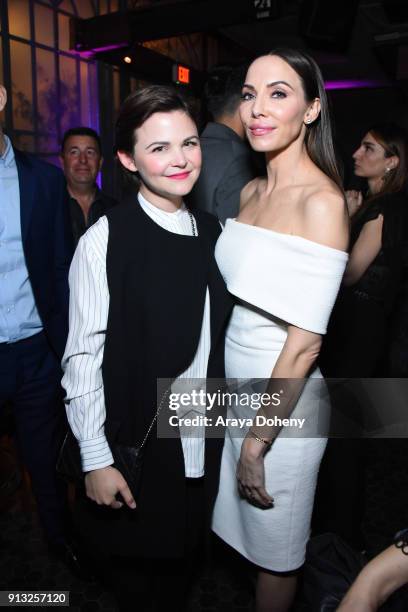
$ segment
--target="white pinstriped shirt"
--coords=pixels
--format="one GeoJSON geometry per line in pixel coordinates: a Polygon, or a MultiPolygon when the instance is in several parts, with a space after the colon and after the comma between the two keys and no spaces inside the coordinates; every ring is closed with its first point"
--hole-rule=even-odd
{"type": "MultiPolygon", "coordinates": [[[[80,240],[76,249],[69,273],[70,295],[69,322],[69,335],[62,363],[64,373],[62,384],[66,392],[66,408],[68,421],[80,445],[83,470],[88,471],[105,467],[113,463],[112,455],[104,433],[104,424],[106,416],[103,382],[101,371],[109,306],[109,297],[106,268],[106,257],[109,229],[108,220],[104,215],[93,225],[80,240]]],[[[206,379],[211,342],[210,327],[210,302],[207,288],[201,334],[196,354],[190,366],[176,380],[172,390],[185,379],[206,379]]],[[[204,473],[204,429],[196,429],[186,432],[180,431],[185,465],[185,476],[190,477],[201,477],[204,473]]],[[[176,234],[193,235],[190,217],[184,204],[177,212],[169,213],[156,207],[139,194],[139,202],[146,214],[165,229],[176,234]]]]}

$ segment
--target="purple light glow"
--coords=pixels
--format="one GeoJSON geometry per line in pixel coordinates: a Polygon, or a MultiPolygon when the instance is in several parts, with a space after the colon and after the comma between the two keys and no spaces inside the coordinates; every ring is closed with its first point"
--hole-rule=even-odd
{"type": "Polygon", "coordinates": [[[391,84],[387,81],[383,80],[359,80],[356,79],[352,80],[341,80],[325,81],[325,89],[328,90],[348,89],[365,88],[372,88],[388,86],[391,84]]]}
{"type": "Polygon", "coordinates": [[[81,50],[77,45],[74,51],[81,56],[87,58],[94,55],[96,53],[106,52],[121,48],[128,47],[128,43],[119,43],[100,47],[95,47],[91,49],[81,50]]]}

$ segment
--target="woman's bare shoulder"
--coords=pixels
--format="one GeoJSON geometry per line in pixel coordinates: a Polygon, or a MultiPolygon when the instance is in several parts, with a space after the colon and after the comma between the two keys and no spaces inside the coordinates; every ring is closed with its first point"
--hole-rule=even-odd
{"type": "Polygon", "coordinates": [[[324,214],[335,215],[344,215],[347,211],[346,199],[342,191],[330,181],[322,181],[321,183],[307,190],[304,195],[303,203],[306,214],[311,215],[317,214],[320,212],[324,214]]]}
{"type": "Polygon", "coordinates": [[[347,250],[349,235],[349,220],[346,202],[343,194],[338,187],[329,181],[324,181],[306,194],[303,203],[303,229],[308,238],[315,241],[340,250],[347,250]]]}

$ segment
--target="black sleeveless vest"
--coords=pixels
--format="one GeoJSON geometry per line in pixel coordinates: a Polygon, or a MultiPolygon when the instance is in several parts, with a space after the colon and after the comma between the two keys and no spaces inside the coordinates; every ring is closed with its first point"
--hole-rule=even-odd
{"type": "MultiPolygon", "coordinates": [[[[210,295],[211,347],[207,376],[217,378],[224,378],[224,334],[232,303],[214,259],[214,248],[221,229],[215,217],[199,211],[194,213],[198,229],[198,237],[180,235],[169,232],[154,222],[134,199],[108,212],[109,232],[107,255],[107,276],[110,298],[108,321],[102,369],[103,374],[106,408],[105,432],[108,440],[137,445],[141,442],[157,409],[157,378],[175,378],[189,366],[195,355],[200,337],[207,285],[210,295]]],[[[136,512],[124,511],[110,513],[110,526],[104,527],[110,549],[118,554],[136,554],[149,557],[176,557],[183,554],[184,544],[183,538],[185,518],[185,473],[181,439],[161,439],[154,428],[146,445],[142,483],[136,512]]],[[[206,457],[205,476],[208,504],[208,523],[217,490],[222,439],[206,439],[206,457]]]]}

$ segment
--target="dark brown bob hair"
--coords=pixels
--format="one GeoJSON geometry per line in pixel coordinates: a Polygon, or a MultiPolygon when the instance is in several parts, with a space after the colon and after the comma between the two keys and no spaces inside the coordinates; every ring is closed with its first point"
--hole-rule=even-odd
{"type": "MultiPolygon", "coordinates": [[[[187,103],[180,93],[174,87],[161,85],[149,85],[130,94],[123,103],[120,109],[115,128],[115,151],[122,151],[132,156],[136,140],[136,131],[148,119],[154,114],[159,112],[164,113],[175,111],[181,111],[185,113],[195,122],[195,120],[187,103]]],[[[138,188],[139,183],[136,172],[129,171],[120,164],[121,169],[125,178],[138,188]]]]}

